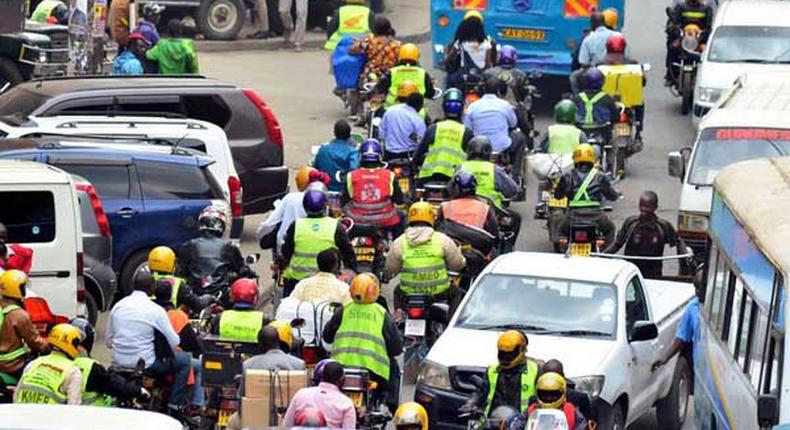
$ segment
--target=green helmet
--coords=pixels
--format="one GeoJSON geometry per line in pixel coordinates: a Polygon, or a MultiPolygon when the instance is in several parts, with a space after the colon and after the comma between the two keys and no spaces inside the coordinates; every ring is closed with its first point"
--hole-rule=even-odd
{"type": "Polygon", "coordinates": [[[576,119],[577,109],[575,104],[571,100],[565,99],[558,102],[554,107],[554,118],[556,122],[561,123],[570,124],[574,123],[576,119]]]}

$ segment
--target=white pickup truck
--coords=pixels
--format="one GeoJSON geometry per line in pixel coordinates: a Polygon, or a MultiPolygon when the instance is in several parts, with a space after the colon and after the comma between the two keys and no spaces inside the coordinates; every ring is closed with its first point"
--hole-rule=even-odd
{"type": "Polygon", "coordinates": [[[566,376],[574,382],[577,390],[585,392],[591,397],[599,428],[621,430],[655,406],[661,430],[680,430],[685,419],[692,379],[690,361],[683,353],[655,372],[651,368],[653,363],[664,356],[674,339],[678,323],[688,302],[695,296],[692,284],[643,279],[637,267],[623,260],[589,257],[568,257],[558,254],[514,252],[497,258],[478,277],[446,328],[421,365],[414,399],[425,406],[431,419],[431,428],[466,428],[465,418],[459,418],[457,410],[475,390],[474,375],[483,376],[483,370],[497,360],[496,338],[506,329],[520,329],[529,337],[527,356],[540,360],[558,359],[563,362],[566,376]]]}

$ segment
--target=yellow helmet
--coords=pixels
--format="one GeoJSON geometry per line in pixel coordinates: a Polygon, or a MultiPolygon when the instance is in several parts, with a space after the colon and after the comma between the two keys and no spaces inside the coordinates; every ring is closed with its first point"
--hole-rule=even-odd
{"type": "Polygon", "coordinates": [[[511,369],[523,363],[526,359],[527,338],[522,332],[515,330],[509,330],[502,333],[498,338],[497,344],[498,354],[498,360],[501,368],[506,369],[511,369]]]}
{"type": "Polygon", "coordinates": [[[539,377],[536,384],[538,407],[546,409],[558,409],[564,404],[566,397],[566,380],[562,375],[552,372],[548,372],[539,377]]]}
{"type": "Polygon", "coordinates": [[[591,145],[587,144],[580,144],[574,150],[572,155],[574,164],[585,163],[589,163],[594,164],[596,161],[596,154],[594,149],[591,145]]]}
{"type": "Polygon", "coordinates": [[[350,294],[356,303],[365,304],[375,303],[380,294],[380,283],[377,277],[370,273],[360,273],[353,278],[350,287],[350,294]]]}
{"type": "Polygon", "coordinates": [[[698,37],[702,31],[701,27],[698,25],[693,23],[689,23],[691,24],[688,24],[683,27],[683,31],[684,35],[692,37],[698,37]]]}
{"type": "Polygon", "coordinates": [[[277,330],[280,341],[286,345],[289,350],[291,349],[293,342],[293,334],[291,325],[287,322],[274,320],[269,325],[277,330]]]}
{"type": "Polygon", "coordinates": [[[399,52],[398,58],[400,62],[407,61],[418,62],[420,57],[420,50],[415,44],[411,43],[406,43],[401,46],[399,52]]]}
{"type": "Polygon", "coordinates": [[[3,272],[0,276],[0,295],[6,298],[20,300],[24,298],[26,294],[26,285],[28,281],[28,276],[22,271],[13,269],[3,272]]]}
{"type": "Polygon", "coordinates": [[[434,216],[433,207],[427,202],[421,201],[413,204],[409,207],[408,216],[408,225],[417,222],[423,222],[428,224],[432,226],[434,225],[434,216]]]}
{"type": "Polygon", "coordinates": [[[603,15],[604,25],[610,29],[616,29],[619,24],[619,15],[617,9],[611,7],[606,9],[602,13],[603,15]]]}
{"type": "Polygon", "coordinates": [[[151,250],[148,257],[148,265],[150,270],[157,273],[170,274],[174,273],[175,269],[176,256],[174,251],[170,248],[166,246],[158,246],[151,250]]]}
{"type": "Polygon", "coordinates": [[[465,21],[472,18],[476,18],[480,20],[482,23],[483,19],[483,16],[480,11],[476,10],[470,10],[465,13],[463,20],[465,21]]]}
{"type": "Polygon", "coordinates": [[[397,89],[397,98],[406,98],[419,91],[418,90],[417,84],[410,80],[405,80],[400,82],[397,89]]]}
{"type": "Polygon", "coordinates": [[[313,171],[317,169],[309,166],[305,166],[298,170],[295,179],[296,184],[298,191],[304,191],[308,187],[310,174],[313,171]]]}
{"type": "Polygon", "coordinates": [[[58,349],[73,359],[79,356],[78,346],[79,346],[82,340],[82,332],[76,327],[70,324],[61,323],[56,325],[51,329],[47,338],[50,345],[58,349]]]}
{"type": "Polygon", "coordinates": [[[427,413],[423,406],[415,402],[407,402],[400,405],[395,412],[393,420],[396,429],[406,428],[407,429],[415,429],[418,425],[421,430],[428,430],[429,425],[429,421],[427,413]]]}

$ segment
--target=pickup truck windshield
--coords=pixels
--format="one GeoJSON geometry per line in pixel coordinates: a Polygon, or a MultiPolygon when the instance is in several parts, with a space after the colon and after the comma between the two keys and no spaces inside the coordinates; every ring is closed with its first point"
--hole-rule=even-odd
{"type": "Polygon", "coordinates": [[[773,157],[790,154],[790,129],[731,128],[711,128],[703,131],[695,151],[689,174],[688,182],[692,185],[707,186],[711,185],[715,177],[721,169],[736,162],[765,157],[773,157]]]}
{"type": "Polygon", "coordinates": [[[714,62],[740,62],[778,64],[790,62],[790,28],[784,27],[756,26],[722,26],[715,31],[707,60],[714,62]]]}
{"type": "Polygon", "coordinates": [[[466,304],[460,311],[456,327],[472,329],[502,329],[513,328],[538,333],[574,336],[599,336],[614,337],[617,317],[617,302],[616,291],[613,285],[592,283],[579,280],[566,280],[504,275],[486,275],[472,292],[466,304]]]}

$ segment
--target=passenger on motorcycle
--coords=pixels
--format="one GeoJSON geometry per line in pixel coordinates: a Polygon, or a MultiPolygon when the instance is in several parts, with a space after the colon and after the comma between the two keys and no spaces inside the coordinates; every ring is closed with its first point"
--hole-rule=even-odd
{"type": "MultiPolygon", "coordinates": [[[[638,64],[639,62],[631,58],[626,56],[626,39],[619,33],[608,38],[606,46],[607,50],[607,55],[602,65],[615,65],[638,64]]],[[[641,134],[644,124],[644,114],[645,108],[643,102],[642,104],[633,106],[635,119],[634,124],[636,131],[635,140],[641,141],[641,134]]],[[[642,86],[646,86],[646,78],[643,73],[642,86]]]]}
{"type": "Polygon", "coordinates": [[[342,37],[348,35],[362,37],[370,33],[374,14],[365,4],[365,0],[345,0],[345,4],[337,9],[327,23],[327,40],[324,45],[324,50],[333,51],[342,37]]]}
{"type": "Polygon", "coordinates": [[[555,409],[564,412],[568,430],[588,430],[588,424],[587,419],[575,405],[566,400],[566,381],[564,377],[557,373],[549,372],[541,375],[537,381],[537,402],[533,404],[511,424],[510,430],[520,430],[524,429],[529,417],[536,413],[539,409],[555,409]]]}
{"type": "Polygon", "coordinates": [[[357,267],[356,256],[345,228],[335,219],[327,216],[327,196],[322,190],[309,188],[304,194],[303,205],[307,214],[306,218],[297,219],[288,229],[282,249],[282,254],[276,262],[280,269],[284,270],[283,277],[284,287],[283,296],[288,296],[299,281],[313,275],[318,270],[316,258],[319,253],[325,249],[334,248],[338,249],[343,258],[346,267],[356,271],[357,267]]]}
{"type": "Polygon", "coordinates": [[[398,89],[402,81],[413,81],[417,86],[418,92],[424,97],[432,97],[434,93],[433,81],[431,77],[424,68],[419,65],[420,52],[418,47],[411,43],[401,45],[398,57],[398,64],[390,69],[387,73],[383,75],[377,84],[374,91],[378,94],[386,94],[385,108],[396,104],[398,89]]]}
{"type": "Polygon", "coordinates": [[[616,8],[611,7],[602,11],[604,25],[610,30],[614,31],[618,31],[619,27],[619,14],[616,8]]]}
{"type": "Polygon", "coordinates": [[[23,307],[23,301],[25,297],[28,278],[24,272],[14,269],[3,272],[0,277],[0,372],[9,376],[14,380],[18,380],[31,353],[36,354],[43,354],[49,351],[49,346],[46,339],[42,338],[31,320],[30,316],[23,307]]]}
{"type": "Polygon", "coordinates": [[[429,430],[429,420],[427,412],[423,406],[415,402],[407,402],[400,405],[396,411],[393,418],[393,423],[396,430],[429,430]]]}
{"type": "Polygon", "coordinates": [[[590,31],[582,41],[580,45],[578,57],[579,68],[572,72],[569,78],[572,91],[574,95],[579,93],[583,83],[583,74],[590,68],[601,64],[606,54],[605,44],[607,39],[616,32],[608,28],[605,24],[605,18],[602,12],[594,12],[590,14],[590,31]]]}
{"type": "Polygon", "coordinates": [[[244,361],[242,365],[244,370],[305,370],[305,364],[303,360],[288,353],[282,349],[280,335],[276,327],[271,325],[267,325],[260,330],[257,336],[257,339],[263,353],[255,355],[244,361]]]}
{"type": "Polygon", "coordinates": [[[611,140],[611,124],[615,122],[619,115],[618,109],[613,98],[603,91],[604,79],[603,73],[597,68],[593,67],[586,70],[583,76],[583,91],[576,95],[573,100],[577,107],[577,122],[580,126],[582,130],[600,130],[606,143],[611,140]]]}
{"type": "Polygon", "coordinates": [[[601,202],[605,199],[612,201],[619,199],[620,195],[612,186],[607,176],[595,167],[596,159],[595,150],[588,144],[582,144],[575,149],[573,155],[574,169],[562,177],[554,193],[557,199],[568,198],[568,204],[569,212],[563,216],[558,230],[566,235],[570,230],[572,218],[584,219],[596,223],[600,232],[606,237],[606,244],[613,243],[615,232],[615,226],[604,213],[601,207],[601,202]]]}
{"type": "Polygon", "coordinates": [[[571,155],[578,145],[586,142],[586,137],[583,131],[574,125],[577,113],[577,107],[571,100],[563,99],[554,105],[554,119],[556,123],[548,127],[547,133],[543,135],[542,139],[539,144],[540,151],[550,154],[565,155],[571,155]]]}
{"type": "MultiPolygon", "coordinates": [[[[566,401],[574,405],[582,414],[589,419],[593,418],[591,402],[589,395],[583,392],[576,390],[574,382],[566,378],[566,401]]],[[[563,363],[556,359],[550,359],[541,365],[540,374],[541,376],[547,373],[555,373],[565,378],[564,368],[563,363]]],[[[537,395],[530,399],[530,406],[538,402],[537,395]]],[[[524,416],[524,419],[528,419],[528,416],[524,416]]],[[[528,410],[523,412],[528,414],[528,410]]]]}
{"type": "Polygon", "coordinates": [[[336,277],[340,270],[340,257],[337,249],[331,248],[320,252],[317,257],[318,273],[302,280],[297,283],[293,291],[289,297],[293,297],[300,301],[306,301],[316,303],[337,303],[345,305],[352,301],[349,291],[349,285],[336,277]]]}
{"type": "Polygon", "coordinates": [[[402,81],[398,89],[398,99],[399,103],[389,108],[384,113],[379,128],[379,134],[385,146],[385,159],[390,160],[410,157],[425,134],[426,130],[426,123],[424,118],[423,97],[418,93],[416,85],[411,81],[402,81]]]}
{"type": "Polygon", "coordinates": [[[212,303],[213,297],[209,294],[197,296],[183,278],[174,276],[176,265],[176,257],[175,253],[171,248],[164,246],[160,246],[151,250],[148,257],[148,267],[157,283],[164,282],[170,284],[171,288],[171,296],[168,301],[175,307],[185,306],[191,312],[197,314],[205,307],[212,303]]]}
{"type": "Polygon", "coordinates": [[[340,192],[343,188],[343,184],[337,180],[337,175],[339,171],[341,176],[357,168],[359,164],[359,153],[356,145],[351,139],[351,125],[345,120],[338,120],[334,125],[334,139],[320,147],[313,163],[314,167],[330,176],[329,190],[340,192]]]}
{"type": "Polygon", "coordinates": [[[482,14],[476,10],[469,10],[464,16],[463,20],[457,27],[453,41],[445,48],[444,65],[447,76],[446,80],[448,88],[452,87],[459,88],[465,83],[472,83],[480,81],[484,71],[496,64],[497,54],[496,43],[492,37],[486,35],[482,14]]]}
{"type": "Polygon", "coordinates": [[[320,418],[324,420],[322,427],[350,429],[356,428],[357,421],[356,410],[352,400],[341,391],[344,381],[344,370],[341,364],[333,360],[323,360],[316,368],[316,375],[319,382],[313,386],[300,389],[294,396],[290,403],[283,419],[283,425],[288,428],[295,426],[305,426],[305,416],[311,414],[320,414],[320,418]]]}
{"type": "Polygon", "coordinates": [[[209,332],[218,335],[222,339],[254,343],[258,341],[258,334],[262,327],[272,321],[265,316],[264,312],[255,310],[259,296],[258,286],[254,279],[240,278],[233,283],[230,288],[230,300],[233,308],[224,310],[220,314],[213,317],[209,324],[209,332]]]}
{"type": "Polygon", "coordinates": [[[397,64],[401,42],[395,39],[396,33],[387,17],[379,14],[374,16],[373,21],[373,34],[366,35],[365,37],[357,40],[351,48],[351,53],[365,55],[367,59],[363,71],[360,76],[360,87],[369,82],[375,82],[397,64]]]}
{"type": "Polygon", "coordinates": [[[79,366],[74,361],[79,355],[78,347],[81,340],[81,333],[77,328],[69,324],[58,324],[51,329],[47,339],[52,350],[49,354],[40,357],[27,364],[16,388],[14,395],[14,403],[41,404],[57,404],[80,405],[82,401],[82,373],[79,366]]]}
{"type": "Polygon", "coordinates": [[[504,45],[497,51],[497,66],[484,71],[484,77],[487,79],[493,77],[502,80],[512,92],[516,102],[522,101],[527,97],[528,93],[529,80],[528,75],[517,67],[518,53],[515,47],[511,45],[504,45]]]}
{"type": "Polygon", "coordinates": [[[461,118],[464,108],[464,98],[462,92],[455,88],[450,88],[445,92],[442,107],[446,118],[429,126],[422,140],[415,151],[413,159],[414,165],[419,166],[419,180],[424,183],[433,181],[440,182],[448,182],[452,177],[454,172],[466,158],[466,146],[473,136],[472,130],[463,124],[461,118]]]}
{"type": "Polygon", "coordinates": [[[679,60],[681,49],[681,31],[686,31],[687,26],[692,25],[696,26],[698,34],[698,40],[700,45],[699,50],[701,52],[704,45],[707,41],[712,26],[714,13],[712,8],[703,0],[684,0],[675,5],[670,14],[667,24],[666,32],[667,36],[667,52],[665,64],[666,68],[665,81],[665,86],[670,86],[673,84],[671,70],[679,60]]]}

